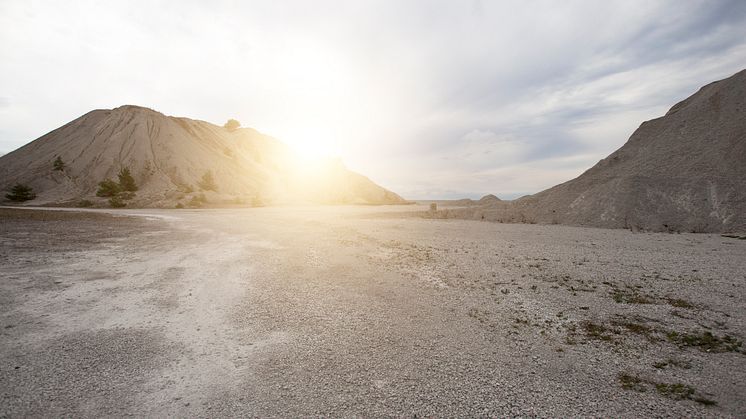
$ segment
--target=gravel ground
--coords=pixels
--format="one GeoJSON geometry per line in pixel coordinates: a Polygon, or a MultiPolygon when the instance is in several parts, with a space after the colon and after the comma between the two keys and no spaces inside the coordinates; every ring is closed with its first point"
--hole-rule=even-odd
{"type": "Polygon", "coordinates": [[[178,211],[174,210],[69,211],[0,208],[0,417],[39,416],[532,416],[746,416],[746,240],[701,234],[654,234],[558,226],[514,225],[458,220],[428,220],[404,216],[412,207],[330,207],[178,211]]]}

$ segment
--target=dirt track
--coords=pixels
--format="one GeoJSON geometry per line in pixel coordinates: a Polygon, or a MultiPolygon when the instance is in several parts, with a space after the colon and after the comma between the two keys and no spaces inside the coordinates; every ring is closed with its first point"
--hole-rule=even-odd
{"type": "Polygon", "coordinates": [[[340,207],[336,208],[268,208],[239,210],[157,211],[67,212],[0,209],[0,416],[144,416],[288,416],[475,415],[608,416],[746,416],[746,357],[742,341],[746,335],[746,241],[712,235],[634,234],[630,232],[554,226],[496,224],[472,221],[401,218],[397,208],[340,207]]]}

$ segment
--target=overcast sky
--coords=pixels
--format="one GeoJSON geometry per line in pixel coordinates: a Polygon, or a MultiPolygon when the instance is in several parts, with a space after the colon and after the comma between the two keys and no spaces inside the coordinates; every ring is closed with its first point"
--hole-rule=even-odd
{"type": "Polygon", "coordinates": [[[573,178],[623,144],[642,121],[656,117],[706,83],[729,76],[746,67],[746,1],[466,1],[407,1],[317,0],[295,1],[12,1],[0,0],[0,152],[8,152],[93,109],[132,104],[150,107],[169,115],[184,116],[222,124],[230,117],[303,150],[339,155],[346,165],[410,199],[425,198],[479,197],[490,192],[507,199],[534,192],[573,178]]]}

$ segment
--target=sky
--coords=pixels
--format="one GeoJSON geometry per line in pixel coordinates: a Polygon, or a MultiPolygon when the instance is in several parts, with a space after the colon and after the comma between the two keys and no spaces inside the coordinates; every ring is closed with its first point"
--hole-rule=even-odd
{"type": "Polygon", "coordinates": [[[603,1],[352,0],[260,1],[0,1],[0,153],[7,153],[94,109],[111,108],[126,104],[145,106],[170,115],[204,120],[222,125],[229,117],[291,145],[304,154],[340,157],[348,167],[409,199],[477,198],[490,193],[509,200],[572,179],[620,146],[643,121],[662,116],[669,108],[705,84],[729,76],[746,67],[746,1],[645,0],[603,1]]]}

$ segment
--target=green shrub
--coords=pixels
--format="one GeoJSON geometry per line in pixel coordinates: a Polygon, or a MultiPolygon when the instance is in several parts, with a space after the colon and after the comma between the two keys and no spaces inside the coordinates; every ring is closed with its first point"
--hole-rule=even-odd
{"type": "Polygon", "coordinates": [[[122,200],[130,200],[134,198],[136,193],[127,191],[123,191],[118,194],[117,195],[118,198],[122,200]]]}
{"type": "Polygon", "coordinates": [[[682,347],[694,347],[699,349],[704,352],[741,352],[742,342],[736,338],[728,335],[722,337],[714,335],[709,331],[689,333],[679,333],[675,331],[671,331],[667,335],[668,340],[673,343],[677,344],[682,347]]]}
{"type": "Polygon", "coordinates": [[[117,196],[112,196],[114,197],[109,198],[109,203],[112,208],[122,208],[126,206],[126,203],[121,199],[117,196]]]}
{"type": "Polygon", "coordinates": [[[96,195],[100,197],[113,197],[117,195],[121,190],[120,184],[112,180],[107,178],[99,183],[99,188],[96,195]]]}
{"type": "Polygon", "coordinates": [[[60,171],[64,170],[65,166],[65,164],[62,160],[60,156],[57,156],[53,163],[53,169],[56,171],[60,171]]]}
{"type": "Polygon", "coordinates": [[[132,176],[128,167],[124,167],[118,172],[119,185],[122,191],[134,192],[138,190],[138,188],[133,177],[132,176]]]}
{"type": "Polygon", "coordinates": [[[4,196],[11,201],[17,202],[21,202],[31,200],[35,198],[36,194],[34,193],[32,188],[26,185],[18,183],[12,187],[9,193],[4,196]]]}

